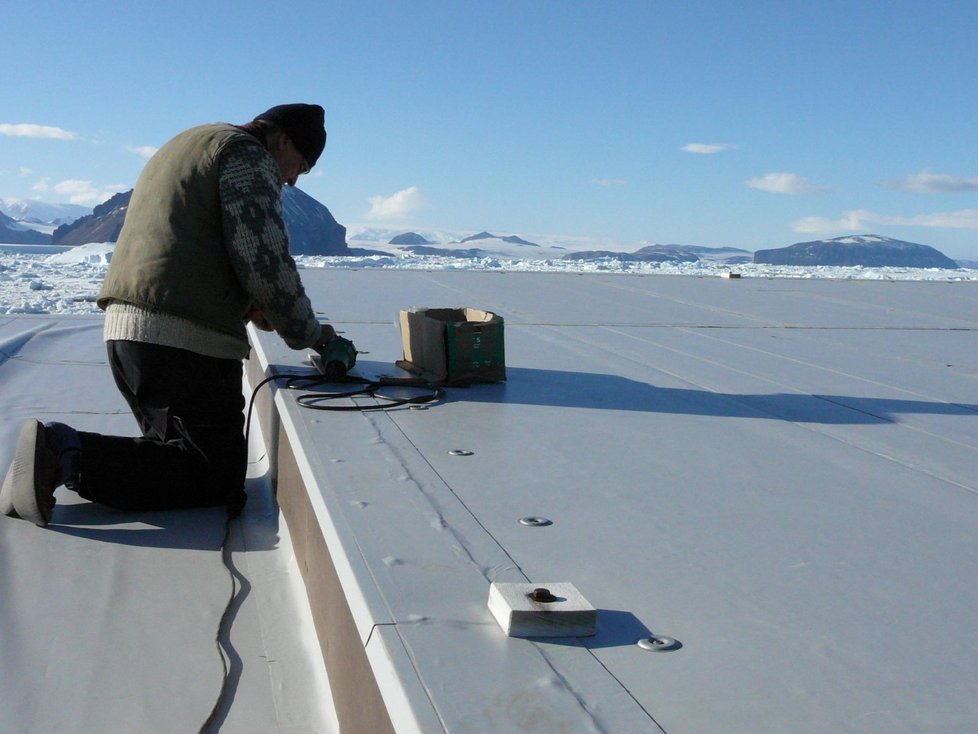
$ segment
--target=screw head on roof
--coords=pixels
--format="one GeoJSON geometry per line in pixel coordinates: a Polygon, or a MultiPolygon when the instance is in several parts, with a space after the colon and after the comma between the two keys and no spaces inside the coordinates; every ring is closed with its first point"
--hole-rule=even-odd
{"type": "Polygon", "coordinates": [[[531,516],[522,518],[518,521],[522,525],[532,527],[542,527],[551,525],[552,521],[543,517],[531,516]]]}

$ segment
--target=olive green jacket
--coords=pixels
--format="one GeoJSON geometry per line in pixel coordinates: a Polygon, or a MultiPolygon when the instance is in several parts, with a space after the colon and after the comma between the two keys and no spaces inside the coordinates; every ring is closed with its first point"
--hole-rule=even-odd
{"type": "Polygon", "coordinates": [[[213,124],[190,129],[169,142],[147,163],[135,187],[123,227],[97,302],[105,310],[112,304],[128,304],[142,313],[186,321],[239,344],[241,354],[247,354],[246,313],[258,307],[292,348],[308,347],[319,336],[319,327],[288,250],[288,238],[282,218],[280,197],[281,177],[275,161],[256,138],[229,124],[213,124]]]}

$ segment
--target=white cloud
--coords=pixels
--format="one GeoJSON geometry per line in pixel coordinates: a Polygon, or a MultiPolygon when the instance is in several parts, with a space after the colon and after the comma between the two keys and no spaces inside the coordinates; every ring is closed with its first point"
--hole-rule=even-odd
{"type": "Polygon", "coordinates": [[[27,177],[33,174],[33,170],[26,167],[20,167],[19,171],[21,177],[27,177]]]}
{"type": "Polygon", "coordinates": [[[966,177],[933,173],[926,171],[922,171],[899,180],[891,181],[884,181],[882,185],[886,187],[914,193],[944,193],[968,191],[978,191],[978,177],[966,177]]]}
{"type": "Polygon", "coordinates": [[[64,180],[54,185],[51,189],[54,193],[60,196],[66,196],[71,203],[85,203],[98,197],[98,193],[92,181],[82,180],[64,180]]]}
{"type": "Polygon", "coordinates": [[[367,200],[371,203],[371,210],[366,214],[366,218],[373,220],[382,219],[395,219],[400,218],[421,207],[426,203],[424,195],[417,187],[413,186],[397,192],[389,197],[381,196],[371,197],[367,200]]]}
{"type": "Polygon", "coordinates": [[[25,123],[17,124],[0,123],[0,135],[16,137],[24,137],[54,139],[69,140],[73,140],[77,138],[77,133],[72,132],[56,127],[25,123]]]}
{"type": "Polygon", "coordinates": [[[878,215],[865,210],[856,210],[854,211],[846,212],[838,219],[834,220],[822,217],[805,217],[793,223],[793,229],[797,232],[823,234],[844,231],[857,231],[865,229],[867,224],[878,221],[878,215]]]}
{"type": "Polygon", "coordinates": [[[910,226],[917,226],[941,228],[970,229],[978,229],[978,209],[970,209],[948,212],[941,212],[916,216],[896,223],[910,226]]]}
{"type": "Polygon", "coordinates": [[[713,154],[738,147],[732,144],[720,143],[709,144],[703,143],[691,143],[682,147],[682,151],[699,154],[713,154]]]}
{"type": "Polygon", "coordinates": [[[151,146],[127,146],[127,150],[140,156],[147,159],[151,158],[158,150],[158,148],[151,146]]]}
{"type": "Polygon", "coordinates": [[[779,172],[772,172],[750,179],[745,182],[747,186],[771,193],[795,195],[826,193],[830,189],[815,184],[803,177],[793,173],[779,172]]]}
{"type": "Polygon", "coordinates": [[[824,234],[847,231],[863,231],[876,224],[880,225],[962,229],[978,229],[978,209],[970,209],[956,211],[925,214],[908,217],[883,215],[867,210],[856,210],[845,212],[838,220],[820,217],[808,217],[795,221],[792,228],[797,232],[824,234]]]}
{"type": "Polygon", "coordinates": [[[88,206],[94,206],[104,202],[114,194],[127,190],[131,187],[120,185],[96,186],[92,181],[84,180],[65,180],[52,185],[49,178],[42,178],[32,188],[37,192],[51,192],[59,197],[67,199],[70,203],[88,206]]]}
{"type": "Polygon", "coordinates": [[[626,179],[617,179],[600,178],[591,180],[593,184],[604,187],[612,187],[623,186],[627,184],[626,179]]]}

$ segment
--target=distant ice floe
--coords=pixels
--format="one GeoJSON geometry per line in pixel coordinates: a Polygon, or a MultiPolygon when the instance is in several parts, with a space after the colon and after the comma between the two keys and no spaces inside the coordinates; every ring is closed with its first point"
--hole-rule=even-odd
{"type": "Polygon", "coordinates": [[[10,246],[0,247],[0,314],[101,314],[95,301],[109,263],[114,245],[110,243],[96,243],[70,249],[54,248],[39,252],[30,246],[21,248],[10,246]]]}
{"type": "MultiPolygon", "coordinates": [[[[540,258],[539,248],[513,248],[515,252],[539,255],[536,259],[508,253],[489,254],[479,258],[460,258],[434,255],[416,256],[401,252],[355,257],[298,256],[295,260],[302,269],[329,268],[372,269],[581,273],[659,275],[680,275],[698,277],[721,277],[734,273],[746,278],[836,279],[887,281],[978,281],[978,269],[949,270],[904,268],[822,267],[783,266],[747,263],[734,265],[708,260],[692,263],[654,263],[622,261],[612,257],[586,261],[561,260],[559,254],[540,258]]],[[[114,243],[94,243],[77,247],[45,249],[29,246],[0,246],[0,314],[101,314],[95,301],[112,256],[114,243]]]]}
{"type": "Polygon", "coordinates": [[[73,265],[88,264],[100,267],[107,268],[115,247],[115,243],[93,243],[86,245],[71,248],[46,258],[46,263],[50,265],[64,265],[69,266],[73,265]]]}
{"type": "Polygon", "coordinates": [[[723,277],[733,272],[745,278],[831,279],[900,281],[978,281],[978,269],[927,269],[898,267],[884,268],[774,265],[749,263],[733,265],[715,261],[657,263],[624,261],[614,258],[602,258],[584,261],[553,259],[534,259],[491,256],[480,258],[457,258],[434,256],[420,256],[375,255],[360,257],[301,256],[296,258],[297,264],[305,268],[330,267],[414,270],[456,270],[583,273],[610,273],[656,275],[681,275],[699,277],[723,277]]]}

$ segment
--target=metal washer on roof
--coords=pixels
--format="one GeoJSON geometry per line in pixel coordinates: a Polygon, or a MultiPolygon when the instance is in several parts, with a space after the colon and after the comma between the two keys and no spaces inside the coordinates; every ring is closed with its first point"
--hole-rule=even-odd
{"type": "Polygon", "coordinates": [[[637,643],[638,647],[647,651],[660,652],[671,651],[677,649],[682,645],[674,638],[658,635],[654,635],[647,638],[640,639],[637,643]]]}

